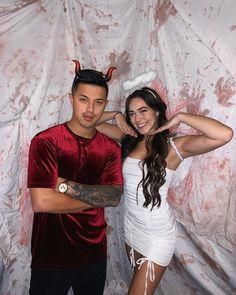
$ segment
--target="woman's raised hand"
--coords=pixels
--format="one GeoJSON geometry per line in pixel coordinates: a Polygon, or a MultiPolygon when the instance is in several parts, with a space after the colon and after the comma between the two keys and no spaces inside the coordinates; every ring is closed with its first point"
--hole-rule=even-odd
{"type": "Polygon", "coordinates": [[[155,134],[160,133],[165,130],[170,129],[177,129],[179,126],[181,122],[179,118],[178,114],[175,115],[168,121],[163,125],[155,130],[149,133],[150,135],[154,135],[155,134]]]}
{"type": "Polygon", "coordinates": [[[137,133],[127,124],[125,117],[121,112],[120,112],[116,114],[114,118],[118,127],[121,129],[123,133],[127,135],[127,134],[132,136],[137,137],[137,133]]]}

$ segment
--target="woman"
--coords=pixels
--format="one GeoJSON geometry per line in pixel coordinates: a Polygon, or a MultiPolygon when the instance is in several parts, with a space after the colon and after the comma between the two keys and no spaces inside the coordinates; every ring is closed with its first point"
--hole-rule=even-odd
{"type": "Polygon", "coordinates": [[[154,293],[173,255],[176,242],[176,228],[174,215],[166,199],[169,186],[175,171],[183,159],[211,151],[225,144],[231,140],[233,133],[231,128],[213,119],[205,117],[182,112],[178,113],[168,121],[166,117],[166,106],[154,89],[145,87],[130,94],[126,100],[125,113],[127,125],[123,120],[122,115],[118,112],[107,112],[105,120],[111,119],[114,115],[120,128],[107,124],[101,124],[96,128],[101,132],[117,140],[121,140],[123,159],[123,174],[125,181],[124,191],[125,209],[125,219],[124,224],[126,248],[131,264],[134,268],[134,274],[129,288],[128,295],[150,295],[154,293]],[[176,127],[181,123],[186,124],[198,131],[200,135],[189,135],[173,138],[169,130],[176,127]],[[137,136],[131,136],[132,130],[136,132],[137,136]]]}

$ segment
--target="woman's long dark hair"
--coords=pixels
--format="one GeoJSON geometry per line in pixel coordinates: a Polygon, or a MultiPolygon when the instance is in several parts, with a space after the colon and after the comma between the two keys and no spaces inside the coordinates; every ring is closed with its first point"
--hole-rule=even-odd
{"type": "MultiPolygon", "coordinates": [[[[142,166],[143,176],[137,188],[137,192],[140,185],[142,185],[144,195],[145,199],[143,206],[146,207],[151,203],[152,207],[151,210],[155,206],[160,206],[161,202],[161,197],[159,191],[160,187],[165,183],[166,169],[166,162],[165,160],[168,154],[168,140],[170,136],[169,129],[162,132],[154,135],[149,136],[146,142],[147,153],[145,158],[142,162],[142,166]]],[[[136,90],[131,94],[129,95],[126,101],[125,112],[126,119],[128,124],[133,128],[129,116],[129,106],[132,99],[136,98],[140,98],[152,109],[159,113],[157,120],[157,127],[161,126],[167,122],[166,113],[166,104],[162,101],[160,97],[155,90],[148,87],[144,87],[140,90],[136,90]]],[[[123,160],[129,155],[132,150],[134,150],[139,141],[143,140],[143,135],[139,134],[137,138],[128,135],[123,138],[122,143],[122,158],[123,160]]],[[[136,132],[138,131],[134,129],[136,132]]]]}

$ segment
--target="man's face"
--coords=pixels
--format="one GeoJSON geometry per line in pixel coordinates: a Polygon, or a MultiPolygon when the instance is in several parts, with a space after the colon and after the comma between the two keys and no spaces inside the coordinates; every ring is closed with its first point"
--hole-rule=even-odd
{"type": "Polygon", "coordinates": [[[71,104],[72,102],[73,114],[72,119],[74,127],[79,131],[77,132],[89,130],[94,128],[97,122],[101,117],[107,104],[107,96],[106,89],[100,86],[88,84],[79,84],[77,89],[73,96],[70,95],[71,104]]]}

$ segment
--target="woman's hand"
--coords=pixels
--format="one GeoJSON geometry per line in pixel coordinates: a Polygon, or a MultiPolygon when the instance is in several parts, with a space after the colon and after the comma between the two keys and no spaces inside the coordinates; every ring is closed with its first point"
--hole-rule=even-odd
{"type": "Polygon", "coordinates": [[[127,135],[128,134],[132,136],[137,137],[137,134],[127,123],[124,115],[120,112],[120,113],[115,114],[114,118],[118,127],[121,129],[123,133],[127,135]]]}
{"type": "Polygon", "coordinates": [[[181,122],[180,118],[179,117],[177,113],[176,115],[175,115],[168,121],[163,125],[157,129],[149,133],[150,135],[154,135],[155,134],[160,133],[165,130],[170,129],[172,129],[172,133],[174,128],[174,130],[178,128],[181,122]]]}

